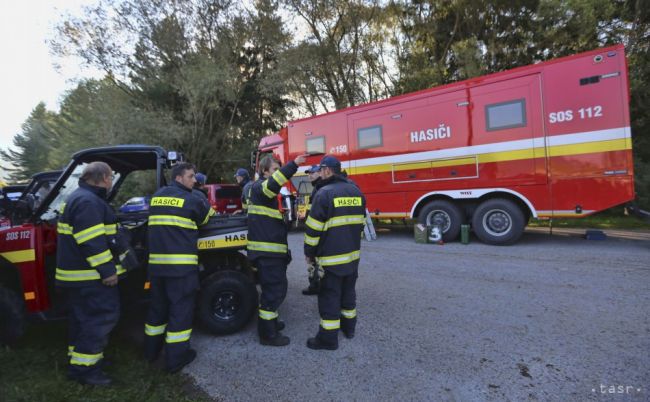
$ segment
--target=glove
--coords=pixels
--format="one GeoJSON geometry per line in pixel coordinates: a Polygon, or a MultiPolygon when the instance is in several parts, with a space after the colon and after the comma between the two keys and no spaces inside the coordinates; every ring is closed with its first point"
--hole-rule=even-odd
{"type": "Polygon", "coordinates": [[[317,265],[317,273],[319,278],[322,279],[324,277],[325,273],[324,269],[319,265],[317,265]]]}
{"type": "Polygon", "coordinates": [[[314,264],[308,264],[307,266],[307,270],[309,278],[313,278],[315,273],[316,268],[314,264]]]}
{"type": "Polygon", "coordinates": [[[130,245],[131,241],[131,234],[127,228],[120,226],[117,231],[116,235],[109,244],[109,247],[113,255],[119,262],[126,271],[130,271],[139,267],[140,263],[134,250],[130,245]]]}

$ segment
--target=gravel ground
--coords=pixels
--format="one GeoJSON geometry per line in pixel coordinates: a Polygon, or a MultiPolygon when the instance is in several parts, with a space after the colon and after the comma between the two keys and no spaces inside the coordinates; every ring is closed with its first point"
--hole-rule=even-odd
{"type": "MultiPolygon", "coordinates": [[[[192,341],[200,356],[186,370],[206,392],[217,400],[360,400],[513,401],[650,400],[650,241],[610,238],[605,241],[589,241],[573,236],[554,236],[530,230],[515,247],[486,246],[474,240],[471,244],[415,245],[409,232],[381,232],[376,242],[363,242],[360,275],[357,286],[359,322],[355,339],[340,338],[338,351],[312,351],[305,346],[306,339],[316,333],[318,321],[316,296],[304,296],[299,292],[307,283],[303,258],[296,258],[288,269],[289,291],[279,315],[288,323],[284,333],[291,338],[291,344],[281,349],[258,345],[254,322],[238,334],[216,338],[197,330],[192,341]]],[[[290,234],[290,245],[296,257],[302,255],[302,233],[290,234]]]]}

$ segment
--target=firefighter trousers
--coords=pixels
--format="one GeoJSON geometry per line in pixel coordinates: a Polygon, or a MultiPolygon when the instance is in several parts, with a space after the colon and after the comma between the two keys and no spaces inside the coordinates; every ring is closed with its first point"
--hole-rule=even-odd
{"type": "Polygon", "coordinates": [[[320,289],[318,296],[318,301],[319,313],[321,318],[318,335],[317,336],[321,342],[330,345],[338,345],[338,330],[340,329],[349,334],[354,334],[357,320],[356,307],[356,292],[355,288],[358,275],[356,271],[349,275],[343,276],[338,276],[327,270],[324,276],[321,280],[320,289]]]}
{"type": "Polygon", "coordinates": [[[185,362],[189,353],[195,302],[199,284],[198,271],[179,277],[151,276],[150,281],[150,290],[151,298],[145,326],[144,356],[148,361],[156,360],[164,346],[165,352],[165,364],[167,369],[171,370],[185,362]]]}
{"type": "Polygon", "coordinates": [[[98,281],[87,286],[66,288],[69,316],[69,334],[68,355],[70,356],[69,377],[78,379],[92,374],[101,368],[99,364],[103,356],[103,351],[108,342],[108,336],[117,323],[120,315],[120,299],[118,286],[108,287],[98,281]]]}
{"type": "Polygon", "coordinates": [[[256,261],[261,291],[258,324],[258,333],[260,337],[270,339],[276,337],[278,333],[277,328],[278,309],[284,300],[286,296],[288,284],[286,275],[287,265],[287,260],[284,258],[258,258],[256,261]]]}

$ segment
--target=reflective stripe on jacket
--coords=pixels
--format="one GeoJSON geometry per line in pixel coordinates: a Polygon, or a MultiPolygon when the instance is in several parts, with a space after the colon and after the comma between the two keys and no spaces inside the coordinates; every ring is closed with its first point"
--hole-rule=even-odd
{"type": "Polygon", "coordinates": [[[106,194],[106,189],[88,184],[80,180],[78,188],[70,194],[62,206],[57,224],[57,264],[55,272],[56,286],[69,287],[84,286],[124,271],[120,266],[116,264],[110,248],[110,242],[117,232],[117,219],[111,208],[105,200],[106,194]]]}
{"type": "Polygon", "coordinates": [[[312,206],[305,224],[304,251],[306,256],[315,257],[320,265],[326,270],[338,275],[349,275],[357,270],[360,257],[361,234],[365,220],[366,201],[359,188],[341,176],[333,176],[323,181],[312,202],[312,206]]]}
{"type": "Polygon", "coordinates": [[[259,257],[286,258],[288,254],[287,237],[288,229],[278,208],[277,195],[284,184],[296,173],[298,166],[292,161],[277,170],[268,179],[261,179],[253,183],[250,189],[250,197],[248,201],[248,238],[247,253],[250,261],[254,261],[259,257]]]}
{"type": "Polygon", "coordinates": [[[172,184],[157,191],[153,196],[150,203],[148,227],[149,253],[149,274],[153,276],[183,276],[198,269],[198,227],[207,223],[209,218],[216,213],[210,206],[205,196],[189,189],[174,180],[172,184]]]}

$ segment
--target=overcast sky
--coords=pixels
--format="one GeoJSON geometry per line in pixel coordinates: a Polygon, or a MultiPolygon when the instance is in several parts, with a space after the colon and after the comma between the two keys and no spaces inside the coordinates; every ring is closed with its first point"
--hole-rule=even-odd
{"type": "Polygon", "coordinates": [[[46,41],[53,37],[53,28],[63,13],[79,14],[82,6],[97,3],[93,0],[15,0],[2,2],[0,6],[0,54],[2,58],[0,62],[0,148],[5,149],[12,143],[13,136],[20,132],[22,124],[36,105],[41,101],[45,102],[48,109],[57,111],[59,101],[64,92],[74,86],[74,81],[93,73],[83,70],[78,61],[56,59],[50,55],[46,41]],[[61,71],[56,71],[53,65],[55,61],[63,65],[61,71]]]}

